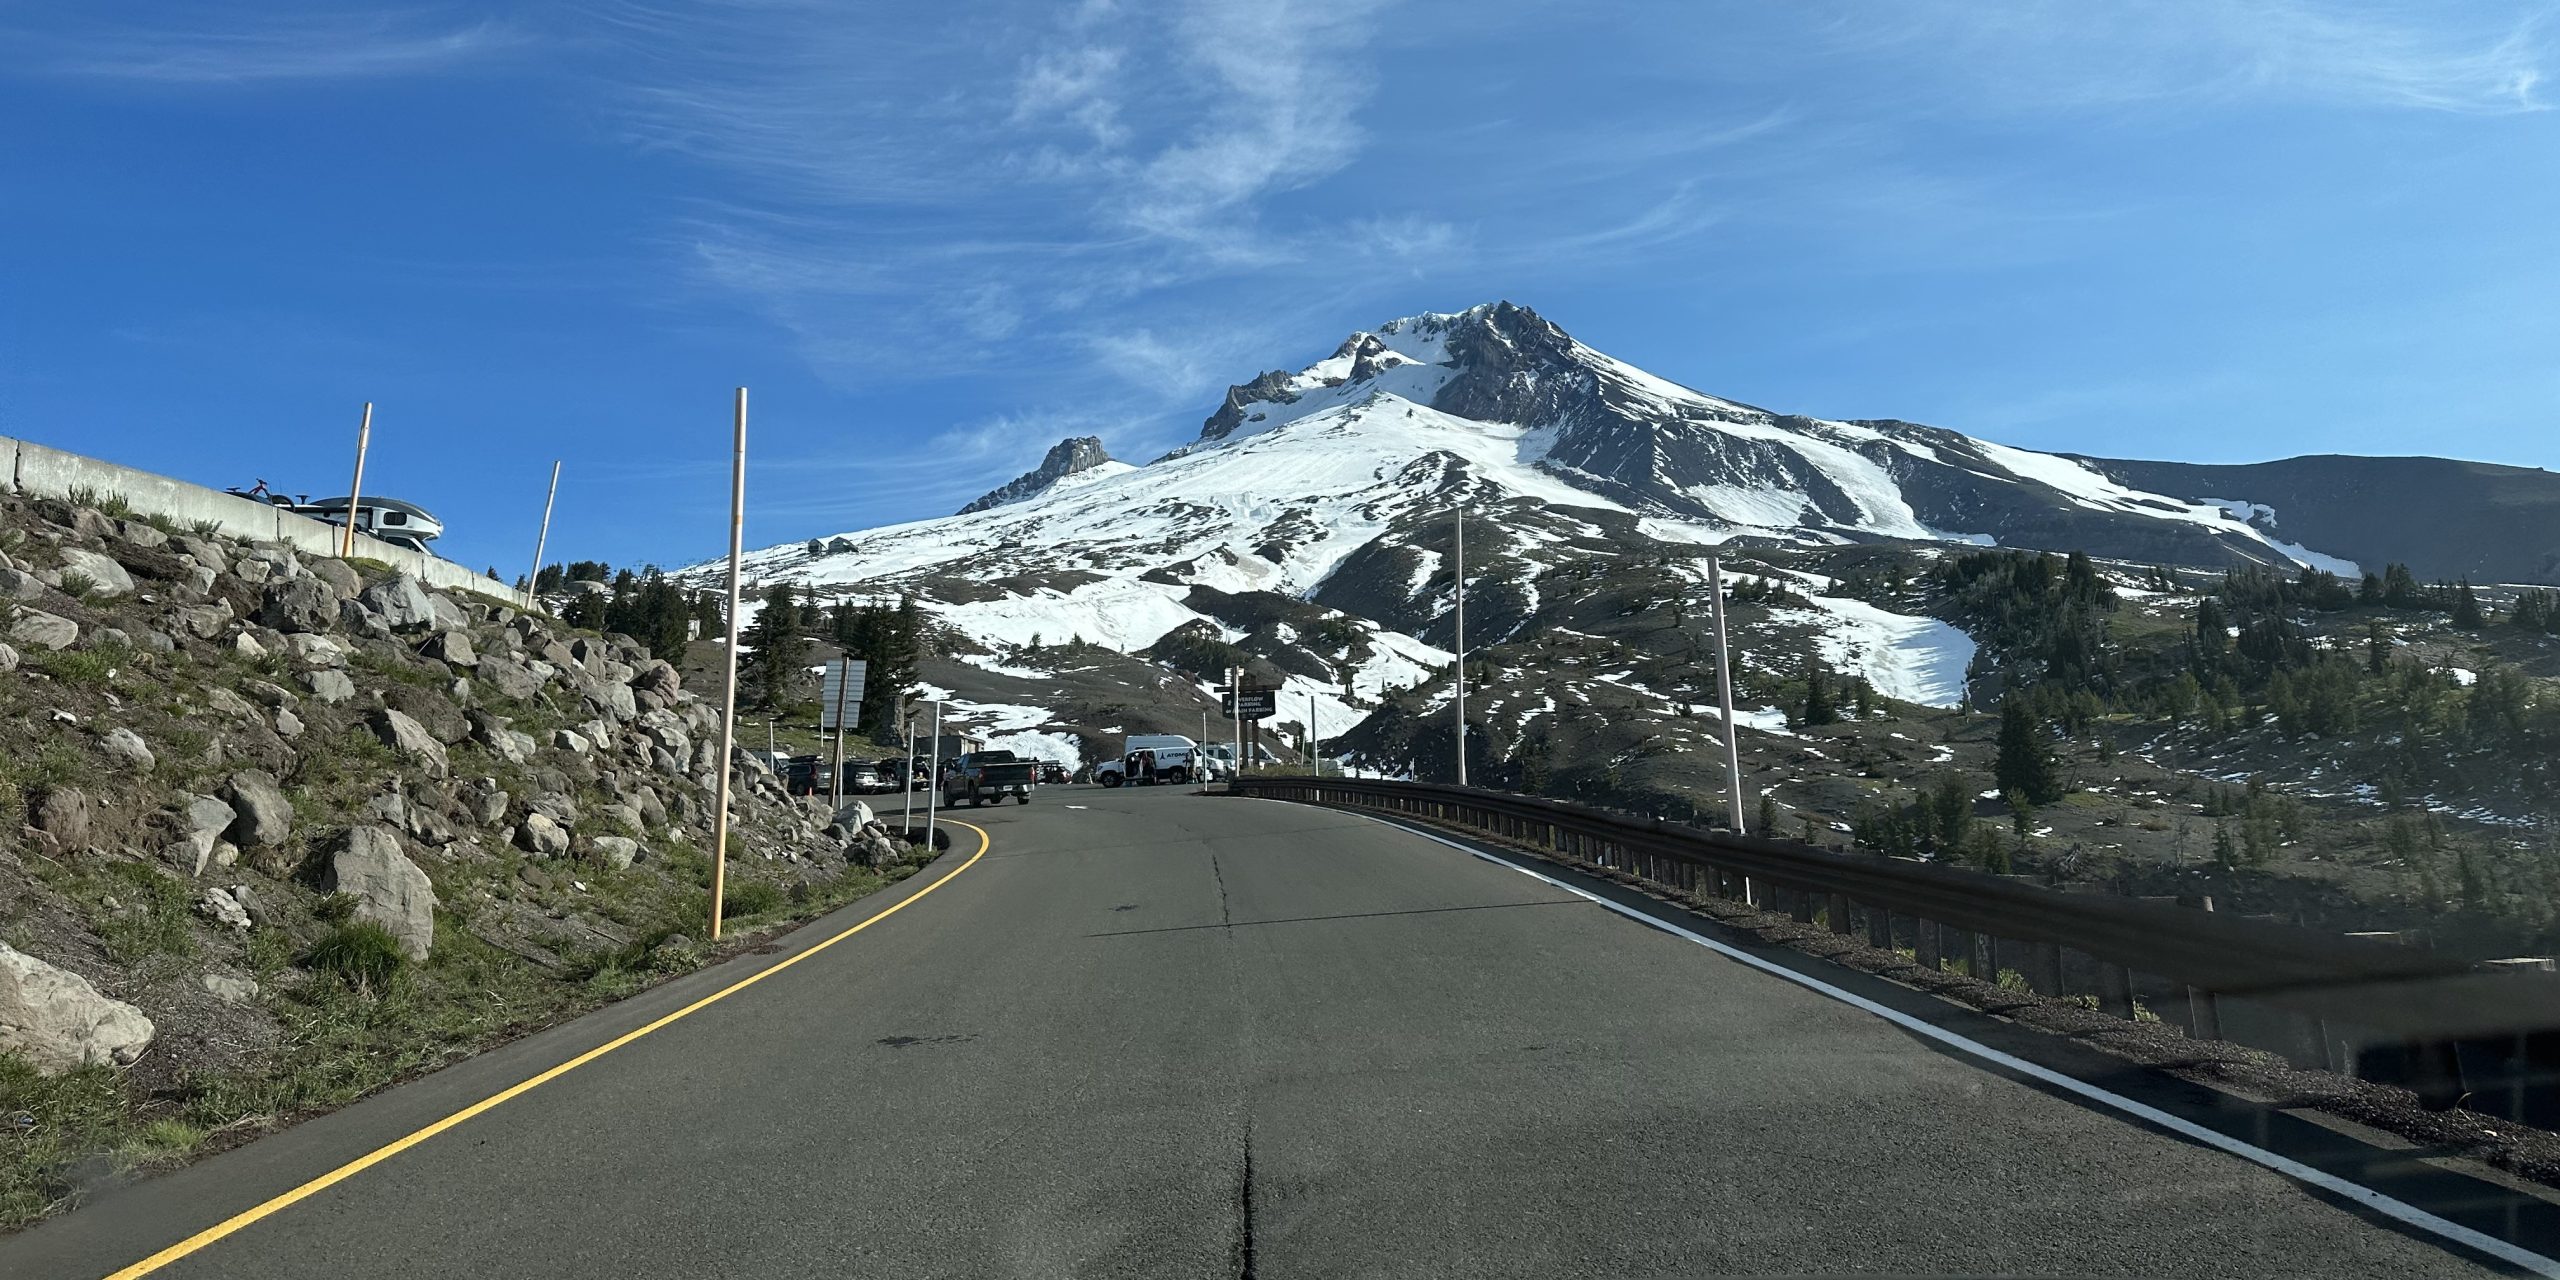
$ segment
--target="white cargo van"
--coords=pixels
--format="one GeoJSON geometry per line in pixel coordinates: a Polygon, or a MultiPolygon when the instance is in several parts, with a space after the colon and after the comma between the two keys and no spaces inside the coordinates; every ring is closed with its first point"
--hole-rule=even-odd
{"type": "Polygon", "coordinates": [[[1215,762],[1207,758],[1190,737],[1172,734],[1134,734],[1127,737],[1121,756],[1098,762],[1091,771],[1093,781],[1105,787],[1117,787],[1132,780],[1125,776],[1125,756],[1136,751],[1148,751],[1154,754],[1157,781],[1178,785],[1194,780],[1207,780],[1219,776],[1220,771],[1215,762]]]}

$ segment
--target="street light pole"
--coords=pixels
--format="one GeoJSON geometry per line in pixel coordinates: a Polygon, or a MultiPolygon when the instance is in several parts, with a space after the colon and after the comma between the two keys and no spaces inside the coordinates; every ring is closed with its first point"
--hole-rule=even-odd
{"type": "Polygon", "coordinates": [[[1741,776],[1738,761],[1738,729],[1736,724],[1719,559],[1710,556],[1710,579],[1718,672],[1718,681],[1727,759],[1730,828],[1736,834],[1746,834],[1741,776]]]}
{"type": "Polygon", "coordinates": [[[1455,556],[1455,682],[1456,781],[1459,786],[1467,785],[1467,742],[1465,708],[1465,682],[1464,597],[1465,587],[1463,508],[1454,516],[1455,556]]]}

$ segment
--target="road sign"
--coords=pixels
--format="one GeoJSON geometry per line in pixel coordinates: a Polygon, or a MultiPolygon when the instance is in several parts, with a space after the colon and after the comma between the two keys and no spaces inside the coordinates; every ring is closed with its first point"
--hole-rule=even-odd
{"type": "Polygon", "coordinates": [[[820,731],[825,732],[858,728],[867,670],[866,660],[838,660],[827,664],[822,686],[820,706],[820,731]]]}
{"type": "Polygon", "coordinates": [[[1221,713],[1224,718],[1237,719],[1240,701],[1241,719],[1258,720],[1272,717],[1277,711],[1277,690],[1272,688],[1257,688],[1248,686],[1238,693],[1222,687],[1219,691],[1221,696],[1221,713]]]}

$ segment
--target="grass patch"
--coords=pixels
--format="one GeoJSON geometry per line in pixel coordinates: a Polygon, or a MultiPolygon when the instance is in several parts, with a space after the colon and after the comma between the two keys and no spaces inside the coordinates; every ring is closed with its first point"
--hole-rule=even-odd
{"type": "Polygon", "coordinates": [[[87,487],[71,487],[66,494],[66,501],[74,506],[90,508],[108,517],[121,519],[134,515],[133,509],[123,495],[87,487]]]}
{"type": "Polygon", "coordinates": [[[99,585],[94,578],[83,572],[73,570],[61,573],[57,589],[63,594],[75,600],[86,601],[99,585]]]}
{"type": "Polygon", "coordinates": [[[223,527],[217,519],[199,519],[189,523],[187,531],[200,538],[210,540],[223,536],[223,527]]]}
{"type": "Polygon", "coordinates": [[[194,956],[197,949],[190,918],[190,896],[186,884],[152,866],[140,863],[115,863],[96,879],[100,887],[99,906],[104,913],[96,932],[110,957],[130,966],[161,957],[184,959],[194,956]],[[108,909],[102,905],[105,897],[113,897],[118,905],[108,909]]]}
{"type": "Polygon", "coordinates": [[[182,529],[173,518],[159,513],[151,513],[138,516],[139,521],[166,535],[177,535],[182,529]]]}
{"type": "Polygon", "coordinates": [[[359,646],[348,658],[349,666],[393,682],[425,688],[440,688],[443,682],[435,672],[390,656],[371,646],[359,646]]]}
{"type": "Polygon", "coordinates": [[[337,925],[307,952],[303,961],[308,968],[333,974],[358,990],[387,990],[404,969],[408,960],[395,938],[380,923],[364,920],[348,920],[337,925]]]}
{"type": "Polygon", "coordinates": [[[23,655],[25,664],[64,684],[90,688],[103,688],[130,657],[130,651],[123,646],[110,644],[82,650],[42,650],[23,655]]]}
{"type": "Polygon", "coordinates": [[[725,919],[743,919],[779,911],[787,902],[786,894],[780,886],[764,881],[737,880],[725,883],[722,898],[722,912],[725,919]]]}

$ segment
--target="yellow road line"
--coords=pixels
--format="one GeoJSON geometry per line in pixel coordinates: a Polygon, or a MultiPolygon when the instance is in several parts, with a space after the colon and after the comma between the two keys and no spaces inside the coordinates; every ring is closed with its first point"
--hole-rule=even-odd
{"type": "Polygon", "coordinates": [[[970,823],[944,819],[978,834],[981,847],[965,862],[902,901],[786,959],[473,1104],[433,1122],[108,1275],[104,1280],[132,1280],[160,1269],[273,1214],[611,1052],[770,977],[887,918],[949,882],[985,856],[992,841],[986,832],[970,823]]]}

